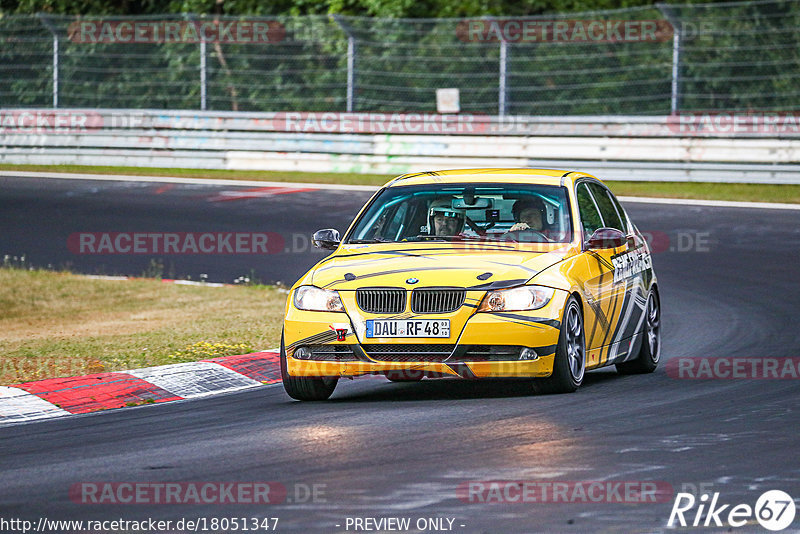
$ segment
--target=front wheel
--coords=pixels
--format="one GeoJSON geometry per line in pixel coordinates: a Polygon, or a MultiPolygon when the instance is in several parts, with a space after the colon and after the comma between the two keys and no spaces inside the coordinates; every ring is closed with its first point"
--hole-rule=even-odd
{"type": "Polygon", "coordinates": [[[283,334],[282,334],[280,350],[281,373],[282,383],[287,394],[291,397],[297,400],[310,401],[320,401],[328,399],[334,391],[338,381],[338,377],[293,377],[288,374],[287,365],[287,358],[283,334]]]}
{"type": "Polygon", "coordinates": [[[650,292],[646,306],[644,326],[642,333],[643,337],[639,353],[635,359],[616,364],[617,371],[621,374],[640,374],[653,372],[656,368],[660,359],[661,345],[660,310],[660,302],[658,294],[655,288],[650,292]]]}
{"type": "Polygon", "coordinates": [[[565,393],[574,392],[582,384],[585,372],[585,337],[581,309],[574,295],[567,301],[563,317],[559,339],[556,351],[552,375],[547,378],[534,380],[534,390],[538,393],[565,393]]]}

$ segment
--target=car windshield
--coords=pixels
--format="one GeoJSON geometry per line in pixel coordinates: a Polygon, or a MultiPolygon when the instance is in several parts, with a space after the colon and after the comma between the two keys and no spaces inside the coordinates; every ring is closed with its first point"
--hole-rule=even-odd
{"type": "Polygon", "coordinates": [[[497,240],[525,243],[566,243],[572,241],[572,227],[566,189],[562,187],[524,184],[496,184],[432,184],[386,188],[360,216],[346,240],[347,243],[407,242],[412,241],[497,240]]]}

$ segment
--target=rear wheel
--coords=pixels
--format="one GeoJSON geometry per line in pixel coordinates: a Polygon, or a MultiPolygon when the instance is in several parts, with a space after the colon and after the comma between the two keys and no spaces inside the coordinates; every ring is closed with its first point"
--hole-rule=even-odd
{"type": "Polygon", "coordinates": [[[640,374],[653,372],[656,368],[660,359],[661,343],[660,314],[660,300],[657,292],[654,288],[650,294],[647,301],[646,314],[642,333],[643,337],[638,356],[632,360],[616,364],[617,371],[621,374],[640,374]]]}
{"type": "Polygon", "coordinates": [[[338,377],[293,377],[288,374],[287,367],[287,358],[283,334],[282,334],[280,350],[281,372],[282,382],[285,390],[288,395],[296,400],[311,401],[319,401],[328,399],[334,391],[338,381],[338,377]]]}
{"type": "Polygon", "coordinates": [[[570,297],[565,307],[554,363],[553,372],[551,376],[547,378],[534,380],[534,390],[538,393],[563,393],[574,392],[582,383],[585,372],[585,337],[581,309],[575,297],[570,297]]]}

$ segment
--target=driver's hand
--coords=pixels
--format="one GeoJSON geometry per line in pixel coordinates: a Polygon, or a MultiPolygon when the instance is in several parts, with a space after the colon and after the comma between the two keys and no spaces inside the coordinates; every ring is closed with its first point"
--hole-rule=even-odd
{"type": "Polygon", "coordinates": [[[520,223],[516,223],[507,231],[511,232],[516,231],[529,230],[530,228],[528,224],[523,222],[518,222],[520,223]]]}

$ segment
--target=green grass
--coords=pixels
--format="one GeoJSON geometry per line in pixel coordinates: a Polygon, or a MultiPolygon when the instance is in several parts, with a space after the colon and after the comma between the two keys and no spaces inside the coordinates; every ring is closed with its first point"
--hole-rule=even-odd
{"type": "Polygon", "coordinates": [[[800,185],[754,184],[691,183],[671,182],[645,182],[607,181],[606,183],[616,195],[627,196],[717,200],[767,202],[780,203],[800,203],[800,185]]]}
{"type": "MultiPolygon", "coordinates": [[[[344,173],[319,173],[268,171],[243,171],[161,168],[119,167],[66,165],[60,166],[32,165],[5,165],[0,165],[0,170],[6,170],[103,174],[117,174],[147,176],[167,176],[199,178],[214,178],[218,179],[347,184],[381,186],[395,175],[344,173]]],[[[800,203],[800,185],[723,184],[718,183],[654,182],[608,181],[608,184],[617,195],[629,196],[744,201],[792,203],[800,203]]]]}
{"type": "Polygon", "coordinates": [[[66,376],[184,362],[274,348],[279,344],[286,292],[270,286],[203,287],[167,284],[158,280],[142,279],[127,281],[98,280],[68,273],[3,267],[0,274],[0,385],[59,376],[66,376]]]}
{"type": "Polygon", "coordinates": [[[0,164],[0,170],[46,172],[80,173],[93,174],[112,174],[146,176],[164,176],[194,178],[205,178],[239,180],[253,180],[283,182],[329,183],[338,184],[371,185],[379,186],[384,184],[397,175],[346,173],[312,173],[285,171],[238,171],[207,169],[162,168],[126,167],[96,166],[66,165],[20,165],[0,164]]]}

